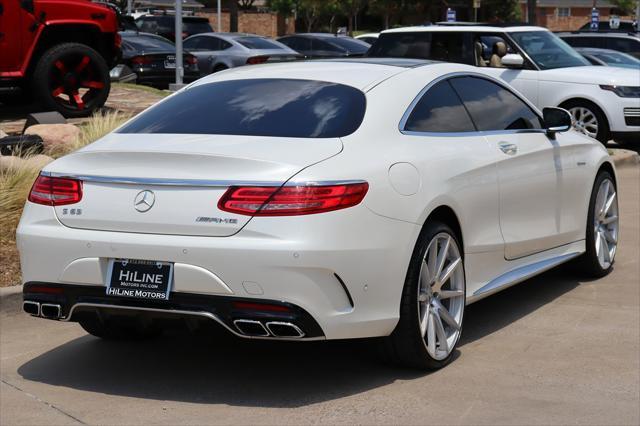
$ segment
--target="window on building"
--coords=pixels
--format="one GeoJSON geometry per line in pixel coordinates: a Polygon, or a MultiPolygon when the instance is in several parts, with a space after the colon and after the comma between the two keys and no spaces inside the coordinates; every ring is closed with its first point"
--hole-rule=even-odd
{"type": "Polygon", "coordinates": [[[556,13],[558,17],[570,17],[571,15],[571,8],[567,7],[560,7],[556,8],[556,13]]]}

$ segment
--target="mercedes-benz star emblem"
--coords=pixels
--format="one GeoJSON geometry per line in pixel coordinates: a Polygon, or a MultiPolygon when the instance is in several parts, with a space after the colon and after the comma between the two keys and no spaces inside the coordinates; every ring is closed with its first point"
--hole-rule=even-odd
{"type": "Polygon", "coordinates": [[[134,207],[137,211],[141,212],[145,212],[151,209],[155,202],[155,195],[152,191],[148,190],[140,191],[136,196],[134,200],[134,207]]]}

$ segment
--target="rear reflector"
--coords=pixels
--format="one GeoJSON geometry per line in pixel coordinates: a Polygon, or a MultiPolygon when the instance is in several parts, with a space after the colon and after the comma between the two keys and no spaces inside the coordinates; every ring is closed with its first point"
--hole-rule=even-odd
{"type": "Polygon", "coordinates": [[[62,294],[64,293],[64,289],[60,287],[38,286],[29,286],[24,288],[24,293],[35,293],[58,294],[62,294]]]}
{"type": "Polygon", "coordinates": [[[367,193],[368,183],[356,183],[354,184],[330,185],[318,185],[267,187],[250,186],[246,187],[230,187],[219,201],[218,206],[220,210],[244,215],[261,216],[286,216],[314,214],[347,208],[359,204],[367,193]]]}
{"type": "Polygon", "coordinates": [[[79,202],[82,198],[82,182],[79,180],[66,178],[52,177],[39,175],[33,185],[27,200],[34,203],[53,206],[73,204],[79,202]]]}
{"type": "Polygon", "coordinates": [[[256,57],[251,57],[247,59],[246,64],[261,64],[267,62],[267,61],[269,58],[269,56],[254,56],[256,57]]]}
{"type": "Polygon", "coordinates": [[[232,303],[234,309],[249,311],[274,312],[291,312],[290,308],[286,306],[270,304],[259,303],[249,302],[240,302],[236,301],[232,303]]]}

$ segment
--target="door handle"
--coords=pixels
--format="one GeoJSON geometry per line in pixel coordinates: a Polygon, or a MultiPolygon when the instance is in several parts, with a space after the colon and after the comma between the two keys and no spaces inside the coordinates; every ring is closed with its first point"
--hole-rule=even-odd
{"type": "Polygon", "coordinates": [[[516,155],[518,150],[518,148],[516,144],[505,142],[500,142],[498,145],[501,151],[506,154],[509,155],[516,155]]]}

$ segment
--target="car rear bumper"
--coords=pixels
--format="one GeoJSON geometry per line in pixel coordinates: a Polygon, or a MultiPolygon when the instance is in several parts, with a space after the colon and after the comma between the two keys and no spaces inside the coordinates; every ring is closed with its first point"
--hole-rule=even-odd
{"type": "Polygon", "coordinates": [[[61,321],[80,321],[88,317],[96,318],[104,320],[109,317],[144,316],[147,322],[167,319],[171,320],[196,319],[215,322],[236,336],[246,338],[301,340],[314,340],[325,339],[320,326],[306,311],[294,305],[277,301],[184,293],[172,293],[169,300],[134,300],[121,297],[107,296],[102,287],[35,282],[25,283],[23,291],[24,310],[34,316],[61,321]],[[245,324],[255,326],[246,328],[245,324]]]}
{"type": "MultiPolygon", "coordinates": [[[[309,314],[319,327],[319,333],[304,333],[313,337],[324,335],[328,339],[383,336],[392,332],[398,320],[400,300],[408,266],[420,226],[376,215],[363,205],[325,214],[280,218],[254,218],[236,235],[229,237],[210,237],[130,233],[69,228],[59,222],[52,208],[27,202],[17,233],[24,282],[77,287],[84,297],[100,298],[99,304],[109,302],[114,296],[105,296],[109,259],[143,259],[174,263],[174,275],[170,303],[195,295],[206,301],[214,300],[249,299],[277,301],[291,305],[309,314]]],[[[147,308],[150,302],[130,298],[126,303],[128,307],[147,308]]],[[[73,305],[63,301],[61,315],[68,316],[73,305]]],[[[169,309],[181,307],[168,304],[169,309]]]]}

